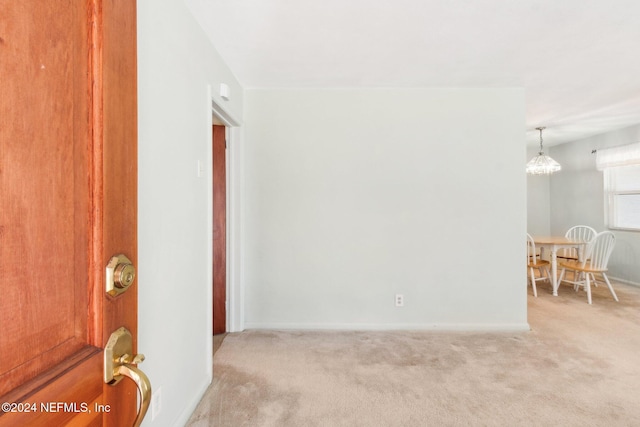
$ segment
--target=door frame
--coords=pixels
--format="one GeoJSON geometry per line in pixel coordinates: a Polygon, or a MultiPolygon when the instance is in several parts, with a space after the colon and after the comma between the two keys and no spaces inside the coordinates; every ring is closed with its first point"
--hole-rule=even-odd
{"type": "MultiPolygon", "coordinates": [[[[226,127],[227,152],[226,157],[226,231],[227,235],[226,244],[226,291],[227,299],[226,316],[227,332],[238,332],[244,330],[244,317],[242,283],[242,243],[241,222],[242,214],[241,179],[243,156],[243,147],[241,142],[242,128],[241,122],[232,116],[212,95],[212,85],[207,87],[207,144],[206,157],[207,201],[207,233],[208,237],[207,246],[207,294],[209,302],[213,300],[213,266],[211,261],[213,257],[213,177],[212,173],[213,161],[212,141],[214,119],[226,127]]],[[[213,305],[210,303],[207,314],[208,330],[208,341],[212,361],[213,333],[213,305]]]]}

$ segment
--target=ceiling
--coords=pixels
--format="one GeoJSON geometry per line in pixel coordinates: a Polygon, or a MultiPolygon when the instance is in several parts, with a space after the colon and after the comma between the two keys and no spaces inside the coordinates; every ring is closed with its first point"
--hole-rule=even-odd
{"type": "Polygon", "coordinates": [[[544,145],[553,145],[640,123],[640,1],[629,0],[322,0],[184,0],[228,66],[243,86],[249,88],[448,87],[525,87],[527,143],[535,146],[539,142],[538,126],[545,126],[544,145]]]}

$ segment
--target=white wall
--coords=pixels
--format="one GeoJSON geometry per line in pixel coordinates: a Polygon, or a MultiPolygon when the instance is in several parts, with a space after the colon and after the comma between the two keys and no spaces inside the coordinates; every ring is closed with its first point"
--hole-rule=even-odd
{"type": "Polygon", "coordinates": [[[245,283],[247,328],[377,328],[520,329],[527,328],[523,238],[526,227],[526,197],[523,90],[515,89],[422,89],[302,90],[247,90],[245,101],[245,283]],[[394,308],[394,294],[404,293],[405,307],[394,308]]]}
{"type": "MultiPolygon", "coordinates": [[[[552,234],[563,234],[573,225],[582,224],[589,225],[599,231],[605,230],[604,207],[603,173],[595,169],[595,154],[590,153],[594,149],[598,149],[640,142],[640,124],[623,129],[552,147],[549,154],[562,165],[562,172],[552,175],[550,184],[551,228],[552,234]]],[[[640,285],[640,233],[635,232],[612,230],[616,236],[616,246],[609,262],[609,276],[640,285]]]]}
{"type": "Polygon", "coordinates": [[[208,162],[210,154],[211,130],[211,99],[207,93],[209,85],[213,90],[213,99],[224,107],[229,116],[242,118],[242,89],[225,66],[184,4],[183,0],[138,0],[139,175],[139,267],[139,350],[148,357],[140,367],[149,375],[154,392],[161,390],[161,413],[152,421],[151,409],[144,422],[144,426],[172,426],[185,424],[211,379],[212,372],[211,313],[211,286],[208,273],[210,266],[208,230],[208,185],[206,175],[197,178],[197,161],[208,162]],[[216,94],[221,81],[231,86],[232,99],[226,103],[216,94]]]}

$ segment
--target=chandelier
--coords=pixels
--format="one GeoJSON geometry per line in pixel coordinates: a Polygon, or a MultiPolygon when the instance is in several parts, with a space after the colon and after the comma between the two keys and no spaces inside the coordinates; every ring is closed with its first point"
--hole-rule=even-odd
{"type": "Polygon", "coordinates": [[[535,175],[542,174],[552,174],[561,170],[561,165],[550,157],[544,154],[543,150],[543,146],[542,131],[546,127],[539,127],[535,129],[540,131],[540,150],[537,156],[532,159],[527,163],[526,168],[526,173],[535,175]]]}

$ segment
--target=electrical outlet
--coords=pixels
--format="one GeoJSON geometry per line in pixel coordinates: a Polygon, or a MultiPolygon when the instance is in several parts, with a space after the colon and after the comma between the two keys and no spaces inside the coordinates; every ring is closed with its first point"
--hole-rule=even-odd
{"type": "Polygon", "coordinates": [[[160,386],[157,390],[153,390],[152,392],[151,405],[151,421],[153,421],[160,412],[162,407],[162,398],[161,389],[160,386]]]}
{"type": "Polygon", "coordinates": [[[404,299],[403,294],[396,294],[395,297],[395,306],[398,307],[403,307],[404,305],[404,299]]]}

